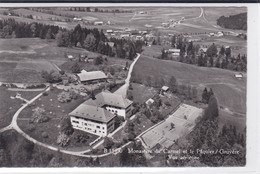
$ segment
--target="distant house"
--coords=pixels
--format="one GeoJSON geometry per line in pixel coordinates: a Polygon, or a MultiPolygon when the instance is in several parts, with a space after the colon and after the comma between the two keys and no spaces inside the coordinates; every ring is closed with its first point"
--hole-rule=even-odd
{"type": "Polygon", "coordinates": [[[88,72],[84,70],[82,70],[78,75],[77,73],[78,78],[81,83],[95,83],[102,82],[106,81],[108,77],[106,76],[104,72],[100,71],[94,71],[88,72]]]}
{"type": "Polygon", "coordinates": [[[146,14],[148,13],[144,11],[140,11],[139,14],[146,14]]]}
{"type": "Polygon", "coordinates": [[[217,32],[216,36],[219,37],[220,37],[224,36],[223,32],[219,31],[220,32],[217,32]]]}
{"type": "Polygon", "coordinates": [[[74,56],[72,55],[67,55],[67,57],[69,60],[73,60],[74,58],[74,56]]]}
{"type": "Polygon", "coordinates": [[[106,33],[113,33],[113,30],[111,29],[107,30],[106,29],[106,33]]]}
{"type": "Polygon", "coordinates": [[[69,114],[71,122],[73,128],[88,132],[100,136],[106,136],[114,130],[114,119],[116,115],[121,116],[125,118],[131,116],[132,112],[132,101],[128,100],[129,99],[124,98],[120,95],[108,92],[101,92],[95,96],[95,98],[90,99],[84,102],[75,109],[69,114]]]}
{"type": "Polygon", "coordinates": [[[164,94],[169,91],[169,87],[167,86],[163,86],[161,89],[161,94],[164,94]]]}
{"type": "Polygon", "coordinates": [[[210,38],[211,37],[215,36],[215,33],[209,33],[210,38]]]}
{"type": "Polygon", "coordinates": [[[165,27],[169,27],[170,24],[168,23],[162,23],[162,26],[165,27]]]}
{"type": "Polygon", "coordinates": [[[116,43],[112,42],[106,42],[106,45],[107,43],[110,47],[114,47],[114,44],[116,43]]]}
{"type": "Polygon", "coordinates": [[[150,28],[152,27],[152,25],[146,24],[145,23],[145,27],[150,28]]]}
{"type": "Polygon", "coordinates": [[[168,52],[169,53],[173,56],[180,56],[180,49],[169,49],[168,52]]]}
{"type": "Polygon", "coordinates": [[[103,21],[96,21],[95,20],[94,25],[103,25],[103,21]]]}
{"type": "Polygon", "coordinates": [[[243,76],[243,74],[241,73],[233,75],[239,80],[242,80],[243,76]]]}
{"type": "Polygon", "coordinates": [[[79,18],[75,17],[74,16],[73,21],[82,21],[82,18],[79,18]]]}
{"type": "Polygon", "coordinates": [[[200,54],[206,54],[207,50],[207,48],[203,47],[204,48],[200,48],[199,51],[200,54]]]}
{"type": "Polygon", "coordinates": [[[130,34],[121,34],[120,37],[123,38],[129,38],[130,36],[130,34]]]}

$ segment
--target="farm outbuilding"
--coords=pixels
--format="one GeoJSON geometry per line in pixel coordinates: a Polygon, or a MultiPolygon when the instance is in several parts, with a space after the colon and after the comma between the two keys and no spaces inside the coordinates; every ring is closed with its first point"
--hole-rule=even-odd
{"type": "Polygon", "coordinates": [[[169,91],[169,87],[167,86],[163,86],[161,89],[161,94],[164,94],[169,91]]]}
{"type": "Polygon", "coordinates": [[[243,78],[243,74],[240,73],[238,74],[233,75],[239,80],[241,80],[243,78]]]}
{"type": "Polygon", "coordinates": [[[95,71],[87,72],[86,70],[82,70],[79,74],[77,74],[78,77],[80,82],[83,83],[93,83],[102,82],[106,81],[108,77],[107,77],[105,73],[101,71],[95,71]]]}

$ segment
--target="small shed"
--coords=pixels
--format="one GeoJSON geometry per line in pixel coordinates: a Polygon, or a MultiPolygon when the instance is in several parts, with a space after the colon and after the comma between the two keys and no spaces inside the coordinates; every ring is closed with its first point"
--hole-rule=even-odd
{"type": "Polygon", "coordinates": [[[164,94],[169,91],[169,87],[167,86],[163,86],[161,89],[161,93],[164,94]]]}
{"type": "Polygon", "coordinates": [[[144,103],[148,106],[149,106],[153,104],[154,102],[155,101],[151,98],[150,98],[144,103]]]}
{"type": "Polygon", "coordinates": [[[75,59],[74,58],[74,56],[72,55],[67,55],[67,58],[71,60],[75,59]]]}

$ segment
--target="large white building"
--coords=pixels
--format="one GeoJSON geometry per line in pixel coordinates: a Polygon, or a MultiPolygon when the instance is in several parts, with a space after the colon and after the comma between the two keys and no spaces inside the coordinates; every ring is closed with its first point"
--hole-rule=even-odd
{"type": "Polygon", "coordinates": [[[105,136],[114,130],[114,119],[116,115],[124,117],[124,118],[132,116],[132,101],[128,100],[129,99],[124,98],[120,95],[108,92],[102,92],[96,95],[94,99],[90,99],[86,101],[80,105],[69,114],[71,122],[73,128],[77,129],[94,134],[100,136],[105,136]]]}

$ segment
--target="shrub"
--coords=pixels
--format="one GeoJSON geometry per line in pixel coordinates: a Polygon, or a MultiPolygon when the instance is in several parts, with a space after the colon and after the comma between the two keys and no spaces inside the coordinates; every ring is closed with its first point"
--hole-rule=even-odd
{"type": "Polygon", "coordinates": [[[29,132],[33,132],[35,130],[35,126],[33,124],[29,124],[27,128],[29,132]]]}
{"type": "Polygon", "coordinates": [[[77,99],[78,98],[78,94],[74,91],[67,91],[69,92],[64,91],[62,92],[58,95],[58,101],[62,103],[66,103],[71,101],[73,99],[77,99]]]}
{"type": "Polygon", "coordinates": [[[61,146],[62,147],[63,147],[67,146],[70,140],[70,138],[65,134],[60,132],[57,138],[57,144],[61,146]]]}
{"type": "Polygon", "coordinates": [[[42,134],[41,134],[43,138],[48,138],[48,134],[46,132],[42,132],[42,134]]]}
{"type": "Polygon", "coordinates": [[[111,147],[115,144],[112,139],[111,139],[107,137],[105,137],[104,140],[103,146],[107,149],[113,148],[111,147]]]}
{"type": "Polygon", "coordinates": [[[48,96],[48,92],[44,92],[43,95],[44,96],[48,96]]]}
{"type": "Polygon", "coordinates": [[[90,137],[89,135],[82,133],[74,132],[72,136],[74,140],[78,143],[86,143],[87,141],[90,137]]]}
{"type": "Polygon", "coordinates": [[[42,108],[38,107],[32,110],[33,112],[32,119],[31,117],[30,122],[36,123],[40,123],[47,122],[49,119],[50,118],[45,115],[45,110],[42,108]]]}
{"type": "Polygon", "coordinates": [[[62,103],[70,102],[72,98],[71,97],[70,93],[68,92],[62,91],[64,92],[61,92],[58,96],[58,101],[62,103]]]}
{"type": "Polygon", "coordinates": [[[69,135],[73,134],[74,130],[71,124],[70,119],[69,117],[66,117],[62,119],[60,125],[60,132],[65,133],[63,134],[69,135]]]}

